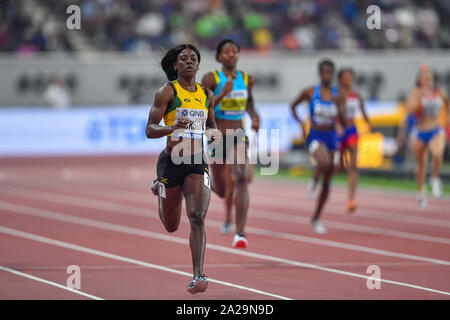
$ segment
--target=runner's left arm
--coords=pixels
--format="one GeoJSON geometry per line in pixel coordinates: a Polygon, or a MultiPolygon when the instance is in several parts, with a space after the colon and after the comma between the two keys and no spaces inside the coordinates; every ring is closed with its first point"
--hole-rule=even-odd
{"type": "Polygon", "coordinates": [[[365,108],[365,104],[364,100],[358,93],[357,96],[359,100],[360,103],[359,103],[361,111],[362,114],[371,131],[372,127],[372,125],[369,118],[365,108]]]}
{"type": "Polygon", "coordinates": [[[341,123],[345,128],[346,124],[346,95],[342,93],[338,93],[340,94],[332,100],[334,100],[338,110],[338,118],[341,123]]]}
{"type": "Polygon", "coordinates": [[[206,123],[206,131],[207,129],[206,135],[208,139],[217,142],[220,138],[221,133],[217,128],[215,120],[214,105],[214,96],[212,92],[209,88],[206,88],[206,89],[208,93],[208,100],[209,104],[208,109],[208,115],[206,123]]]}
{"type": "Polygon", "coordinates": [[[449,98],[445,90],[441,89],[440,92],[440,94],[442,98],[443,99],[447,114],[447,126],[450,127],[450,103],[449,98]]]}
{"type": "Polygon", "coordinates": [[[260,118],[256,110],[253,95],[254,78],[253,77],[249,75],[248,78],[248,96],[246,108],[247,113],[248,113],[252,120],[252,129],[256,131],[260,130],[259,129],[260,123],[260,118]]]}

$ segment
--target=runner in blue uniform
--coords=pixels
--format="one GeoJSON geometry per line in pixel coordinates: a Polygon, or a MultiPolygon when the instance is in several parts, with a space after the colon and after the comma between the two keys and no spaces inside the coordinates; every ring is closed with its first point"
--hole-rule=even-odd
{"type": "Polygon", "coordinates": [[[291,110],[294,117],[300,124],[305,135],[305,125],[296,113],[296,106],[306,100],[309,104],[309,110],[311,125],[311,129],[308,136],[307,141],[308,150],[315,160],[316,164],[316,169],[312,179],[308,185],[308,192],[312,197],[315,193],[320,177],[323,176],[322,186],[312,220],[315,232],[319,234],[326,234],[326,229],[320,221],[320,215],[328,197],[329,193],[331,179],[334,172],[335,159],[339,159],[339,145],[336,129],[336,122],[338,118],[345,124],[345,99],[339,98],[337,88],[332,86],[332,82],[334,73],[334,63],[329,60],[322,60],[319,65],[320,84],[303,90],[297,99],[291,105],[291,110]]]}

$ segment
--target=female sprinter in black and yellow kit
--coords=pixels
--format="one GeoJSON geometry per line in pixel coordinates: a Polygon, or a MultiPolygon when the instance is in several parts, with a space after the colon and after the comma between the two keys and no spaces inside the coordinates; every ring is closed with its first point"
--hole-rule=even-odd
{"type": "Polygon", "coordinates": [[[204,158],[203,145],[203,134],[210,134],[216,139],[220,139],[218,130],[205,130],[209,128],[216,128],[213,109],[214,97],[211,91],[194,82],[200,60],[200,53],[194,46],[189,44],[178,46],[169,50],[162,60],[161,65],[168,78],[169,82],[157,91],[153,105],[150,111],[146,131],[147,137],[153,139],[167,136],[166,146],[159,156],[157,167],[157,178],[152,185],[152,192],[158,196],[158,207],[160,219],[168,232],[176,231],[180,222],[183,196],[186,203],[186,209],[191,228],[189,241],[191,250],[193,265],[193,279],[187,288],[190,293],[204,292],[207,288],[207,277],[202,273],[206,241],[204,226],[204,221],[210,200],[210,186],[208,165],[204,158]],[[158,125],[163,118],[165,126],[158,125]]]}
{"type": "MultiPolygon", "coordinates": [[[[202,84],[214,92],[214,108],[217,125],[223,136],[221,143],[223,152],[222,156],[226,163],[212,163],[211,167],[213,178],[213,191],[225,199],[226,211],[226,218],[222,233],[226,234],[231,231],[231,210],[234,203],[236,214],[236,233],[231,246],[246,248],[248,243],[244,233],[249,203],[248,183],[251,178],[251,167],[246,155],[244,161],[236,156],[239,149],[238,144],[248,144],[248,140],[244,133],[242,119],[245,112],[249,114],[252,120],[252,129],[258,132],[260,119],[255,109],[252,91],[254,81],[252,77],[245,73],[237,70],[240,48],[233,40],[225,39],[219,43],[216,53],[216,58],[222,65],[222,69],[207,73],[202,80],[202,84]]],[[[248,152],[244,146],[244,153],[248,152]]]]}

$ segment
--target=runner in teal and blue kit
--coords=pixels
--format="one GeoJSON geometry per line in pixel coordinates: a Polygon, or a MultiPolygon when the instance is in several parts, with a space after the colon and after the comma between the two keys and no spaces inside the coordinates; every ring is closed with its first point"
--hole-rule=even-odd
{"type": "Polygon", "coordinates": [[[231,212],[234,205],[235,210],[236,232],[232,242],[232,247],[245,248],[249,245],[244,231],[249,205],[249,194],[248,185],[252,177],[253,165],[249,163],[248,150],[249,141],[244,131],[243,118],[246,111],[252,120],[252,129],[258,132],[260,120],[255,108],[252,91],[254,82],[253,77],[244,72],[237,69],[240,47],[234,40],[226,39],[217,44],[216,58],[222,65],[221,69],[207,73],[202,80],[202,84],[213,91],[215,103],[215,117],[217,128],[223,133],[223,138],[220,142],[221,146],[217,150],[222,150],[222,155],[212,154],[214,161],[211,165],[212,175],[212,190],[220,197],[225,199],[226,214],[222,234],[228,234],[232,231],[231,212]],[[244,159],[239,159],[237,150],[244,150],[244,159]]]}

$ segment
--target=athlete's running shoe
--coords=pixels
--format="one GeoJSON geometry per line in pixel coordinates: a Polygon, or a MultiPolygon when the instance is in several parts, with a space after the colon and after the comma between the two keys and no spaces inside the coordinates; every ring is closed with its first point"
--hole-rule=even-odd
{"type": "Polygon", "coordinates": [[[355,201],[355,200],[351,199],[353,200],[349,200],[347,204],[347,211],[350,213],[354,212],[356,209],[357,205],[355,201]]]}
{"type": "Polygon", "coordinates": [[[208,281],[206,275],[200,275],[191,281],[186,290],[192,294],[194,294],[206,291],[206,290],[208,286],[208,281]]]}
{"type": "Polygon", "coordinates": [[[248,244],[248,242],[243,233],[242,232],[235,235],[233,241],[232,246],[236,248],[247,248],[248,244]]]}
{"type": "Polygon", "coordinates": [[[327,230],[320,221],[318,218],[317,220],[313,221],[313,225],[315,233],[320,234],[324,234],[328,231],[327,230]]]}
{"type": "Polygon", "coordinates": [[[430,182],[432,189],[432,193],[435,198],[440,197],[442,194],[442,184],[439,178],[432,178],[431,177],[430,182]]]}
{"type": "Polygon", "coordinates": [[[418,202],[419,208],[423,210],[427,205],[427,194],[426,185],[423,185],[420,191],[417,195],[418,202]]]}
{"type": "Polygon", "coordinates": [[[317,194],[317,190],[318,180],[316,180],[313,178],[308,182],[307,187],[307,191],[310,198],[314,198],[316,195],[317,194]]]}
{"type": "Polygon", "coordinates": [[[226,221],[222,227],[221,232],[221,234],[225,235],[229,234],[232,230],[233,226],[231,222],[232,221],[226,221]]]}

